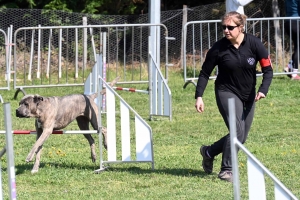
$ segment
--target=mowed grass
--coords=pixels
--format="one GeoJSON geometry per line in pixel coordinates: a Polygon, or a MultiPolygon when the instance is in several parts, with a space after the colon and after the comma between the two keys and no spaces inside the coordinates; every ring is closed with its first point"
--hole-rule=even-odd
{"type": "MultiPolygon", "coordinates": [[[[211,144],[228,132],[216,106],[213,89],[214,81],[210,80],[204,95],[205,112],[201,114],[197,113],[194,107],[195,100],[194,95],[195,87],[191,84],[184,90],[182,73],[177,70],[170,70],[169,75],[169,84],[172,94],[172,108],[173,114],[171,122],[165,117],[155,117],[153,121],[149,121],[149,106],[148,95],[140,93],[118,92],[151,126],[153,133],[155,170],[153,171],[150,163],[118,164],[111,164],[107,170],[97,175],[93,171],[99,168],[99,159],[93,164],[90,158],[90,151],[88,143],[82,135],[51,135],[44,145],[39,173],[32,175],[31,171],[33,163],[26,163],[25,159],[35,141],[35,135],[13,135],[14,147],[17,190],[17,198],[34,200],[47,199],[169,199],[203,199],[208,200],[233,199],[233,185],[219,180],[217,176],[220,169],[221,155],[217,157],[214,163],[214,172],[210,175],[205,174],[201,167],[201,158],[199,154],[199,147],[203,144],[211,144]]],[[[256,104],[256,111],[253,124],[247,141],[245,145],[280,181],[298,197],[300,196],[300,135],[300,82],[292,81],[285,76],[276,76],[273,80],[268,96],[256,104]]],[[[15,111],[22,96],[21,92],[17,99],[13,99],[15,91],[0,91],[3,99],[11,104],[13,130],[34,130],[34,119],[19,119],[15,117],[15,111]]],[[[26,89],[27,93],[39,94],[44,96],[61,95],[76,93],[83,93],[83,87],[61,87],[57,88],[46,88],[26,89]]],[[[239,151],[239,165],[241,189],[241,199],[248,199],[247,172],[247,163],[245,154],[239,151]]],[[[7,159],[5,154],[1,160],[4,199],[8,199],[8,188],[7,159]]],[[[267,199],[274,199],[274,186],[270,178],[266,177],[267,193],[267,199]]],[[[5,130],[3,112],[3,105],[0,109],[0,130],[5,130]]],[[[76,123],[72,123],[64,130],[78,130],[76,123]]],[[[0,151],[5,144],[5,136],[0,134],[0,151]]],[[[99,145],[98,136],[94,135],[97,147],[99,145]]],[[[258,78],[258,86],[262,79],[258,78]]],[[[99,157],[99,149],[97,153],[99,157]]]]}

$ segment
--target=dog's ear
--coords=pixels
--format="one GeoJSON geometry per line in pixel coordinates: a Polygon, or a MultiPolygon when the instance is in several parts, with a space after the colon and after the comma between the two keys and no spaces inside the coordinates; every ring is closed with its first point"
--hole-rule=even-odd
{"type": "Polygon", "coordinates": [[[34,103],[38,104],[40,101],[43,101],[43,97],[41,96],[36,95],[33,97],[34,103]]]}

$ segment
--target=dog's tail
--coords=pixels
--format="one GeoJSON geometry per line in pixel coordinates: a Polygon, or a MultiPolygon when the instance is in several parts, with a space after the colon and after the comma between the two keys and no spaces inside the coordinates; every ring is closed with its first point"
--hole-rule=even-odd
{"type": "MultiPolygon", "coordinates": [[[[114,79],[114,80],[109,83],[109,86],[113,87],[118,81],[120,77],[119,76],[114,79]]],[[[106,89],[104,88],[101,92],[102,95],[106,93],[106,89]]]]}
{"type": "MultiPolygon", "coordinates": [[[[112,81],[111,81],[109,85],[112,87],[117,83],[120,77],[119,76],[117,77],[112,81]]],[[[98,95],[97,91],[96,93],[91,94],[90,96],[93,101],[98,95]]],[[[103,96],[106,92],[106,88],[105,88],[100,92],[103,96]]]]}

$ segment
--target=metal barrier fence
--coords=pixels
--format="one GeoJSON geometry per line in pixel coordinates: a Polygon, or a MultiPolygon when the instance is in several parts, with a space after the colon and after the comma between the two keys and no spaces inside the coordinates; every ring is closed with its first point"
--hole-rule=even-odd
{"type": "MultiPolygon", "coordinates": [[[[110,78],[120,76],[122,81],[118,84],[129,83],[148,83],[147,55],[141,50],[148,49],[148,37],[141,37],[145,32],[148,33],[150,27],[157,27],[162,30],[156,33],[161,35],[165,39],[163,43],[167,44],[170,37],[168,37],[168,31],[165,25],[161,24],[125,24],[121,25],[117,25],[91,25],[77,26],[25,27],[17,29],[14,33],[14,87],[17,91],[15,97],[21,91],[25,94],[24,88],[71,86],[82,85],[96,61],[96,54],[102,53],[103,49],[101,34],[103,32],[107,33],[107,48],[106,66],[108,82],[110,78]],[[115,49],[115,54],[110,56],[111,49],[115,49]],[[108,41],[117,41],[112,44],[108,41]],[[128,43],[128,38],[131,38],[128,43]],[[113,40],[110,38],[117,38],[113,40]],[[136,46],[140,48],[133,48],[136,46]]],[[[170,64],[168,62],[168,50],[164,49],[159,55],[163,55],[165,59],[165,71],[170,64]]]]}
{"type": "Polygon", "coordinates": [[[230,136],[231,151],[232,157],[233,182],[234,190],[234,200],[240,200],[240,188],[239,179],[238,160],[237,153],[238,149],[242,150],[247,156],[248,178],[248,191],[250,200],[266,200],[266,190],[265,183],[264,174],[268,175],[272,180],[274,184],[275,199],[282,200],[298,200],[298,198],[279,181],[260,161],[256,159],[254,155],[253,156],[242,143],[240,143],[236,135],[236,123],[235,104],[234,99],[229,99],[228,101],[230,113],[229,114],[230,136]]]}
{"type": "Polygon", "coordinates": [[[171,91],[167,83],[167,79],[165,79],[161,72],[157,63],[153,57],[152,52],[149,52],[149,58],[151,63],[152,63],[149,73],[149,81],[151,81],[149,84],[149,89],[150,115],[150,119],[154,116],[168,116],[171,121],[172,117],[172,106],[171,91]]]}
{"type": "MultiPolygon", "coordinates": [[[[104,85],[106,89],[107,110],[106,114],[106,118],[99,117],[99,124],[104,128],[103,122],[106,122],[107,132],[107,144],[108,148],[107,155],[107,159],[105,160],[102,149],[102,145],[100,145],[100,169],[96,170],[98,173],[105,170],[104,164],[128,163],[145,162],[150,162],[152,166],[152,169],[154,169],[154,157],[153,150],[152,133],[152,129],[134,109],[128,105],[122,97],[118,95],[114,89],[108,85],[100,75],[99,78],[99,85],[104,85]],[[121,129],[118,133],[116,129],[117,126],[117,122],[121,129]],[[117,118],[116,113],[120,113],[120,120],[116,120],[117,118]],[[130,144],[133,137],[135,140],[135,144],[130,144]],[[119,112],[115,112],[117,111],[116,105],[119,105],[119,112]],[[134,117],[134,122],[131,122],[132,114],[134,117]],[[135,148],[134,152],[130,149],[134,149],[135,148]],[[118,141],[118,135],[120,138],[118,141]]],[[[103,114],[101,111],[102,104],[101,97],[98,100],[99,109],[99,113],[103,114]]],[[[99,144],[102,144],[102,137],[98,137],[100,138],[99,144]]],[[[100,88],[97,93],[100,97],[100,88]]]]}
{"type": "MultiPolygon", "coordinates": [[[[167,81],[162,74],[159,67],[153,58],[152,54],[149,50],[149,59],[151,63],[149,69],[149,73],[148,90],[140,90],[140,92],[145,93],[149,95],[149,114],[150,120],[154,116],[167,116],[171,121],[172,117],[172,105],[171,92],[168,86],[167,81]]],[[[103,51],[103,55],[96,55],[97,58],[97,62],[93,68],[91,73],[87,78],[84,85],[84,94],[89,94],[97,92],[98,88],[98,77],[101,76],[105,81],[106,77],[106,56],[103,51]]],[[[103,95],[102,104],[102,111],[105,111],[106,104],[105,95],[103,95]]],[[[107,43],[105,37],[103,39],[103,44],[107,43]]],[[[105,32],[103,35],[106,36],[105,32]]]]}
{"type": "MultiPolygon", "coordinates": [[[[152,130],[151,128],[125,100],[107,83],[102,75],[104,74],[105,62],[105,56],[101,55],[97,55],[97,63],[88,77],[86,83],[85,81],[84,93],[87,94],[98,92],[98,96],[95,100],[98,106],[99,112],[98,124],[102,127],[107,127],[107,144],[108,148],[106,161],[104,157],[102,147],[102,136],[101,133],[99,139],[100,159],[100,168],[95,172],[98,173],[106,169],[103,164],[141,162],[152,162],[152,169],[154,169],[154,157],[153,153],[152,130]],[[107,89],[105,95],[100,92],[103,88],[107,89]],[[117,120],[116,114],[120,112],[120,120],[117,120]],[[136,150],[134,154],[131,150],[133,145],[136,150]],[[130,142],[133,137],[135,140],[135,145],[130,142]],[[134,123],[130,120],[132,115],[134,115],[134,123]],[[117,133],[116,127],[120,127],[122,129],[117,133]],[[120,105],[119,112],[117,110],[116,105],[120,105]],[[120,151],[117,151],[120,144],[121,143],[120,151]],[[120,136],[121,142],[119,141],[117,136],[120,136]],[[132,131],[130,126],[135,127],[132,131]],[[102,116],[106,114],[106,118],[102,116]],[[121,154],[121,160],[120,158],[119,154],[121,154]]],[[[105,44],[105,38],[103,42],[105,44]]]]}
{"type": "MultiPolygon", "coordinates": [[[[4,116],[6,131],[6,148],[7,158],[7,170],[8,176],[9,200],[13,200],[17,199],[16,188],[15,168],[14,161],[13,141],[13,138],[11,132],[12,128],[11,117],[11,108],[9,103],[5,103],[3,104],[4,112],[4,116]]],[[[2,174],[1,164],[0,167],[0,199],[3,200],[2,183],[2,177],[1,172],[2,174]]],[[[3,149],[1,152],[2,156],[3,154],[3,149]]]]}
{"type": "MultiPolygon", "coordinates": [[[[12,44],[11,40],[12,32],[12,27],[9,27],[7,33],[9,34],[6,34],[6,32],[4,30],[0,29],[0,77],[1,75],[0,82],[0,90],[10,90],[10,85],[11,73],[10,69],[11,53],[12,44]]],[[[3,103],[4,101],[0,93],[0,102],[3,103]]]]}
{"type": "MultiPolygon", "coordinates": [[[[184,71],[184,88],[190,83],[196,84],[195,82],[197,79],[207,52],[215,42],[223,37],[223,31],[221,25],[221,20],[206,20],[202,21],[193,21],[186,23],[183,29],[183,63],[182,63],[184,71]]],[[[300,21],[300,17],[296,17],[292,18],[288,17],[275,17],[271,18],[248,18],[245,28],[245,32],[251,33],[261,39],[269,53],[271,58],[274,71],[274,75],[289,75],[297,72],[284,72],[284,69],[288,64],[293,52],[293,46],[291,34],[288,37],[285,33],[285,21],[291,23],[291,19],[300,21]]],[[[215,79],[218,72],[216,67],[216,69],[211,76],[210,79],[215,79]]],[[[261,72],[256,75],[261,77],[261,72]]],[[[299,25],[296,29],[300,30],[299,25]]],[[[260,67],[256,70],[260,71],[260,67]]],[[[298,46],[298,53],[299,51],[299,44],[298,46]]]]}

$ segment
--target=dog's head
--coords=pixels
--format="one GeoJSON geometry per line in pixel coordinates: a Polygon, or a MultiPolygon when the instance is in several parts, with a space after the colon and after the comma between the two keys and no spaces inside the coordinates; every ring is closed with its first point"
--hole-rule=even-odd
{"type": "Polygon", "coordinates": [[[24,118],[35,117],[37,116],[37,108],[40,102],[43,101],[44,98],[42,96],[36,95],[26,95],[20,100],[19,104],[19,108],[16,109],[16,116],[20,118],[24,118]]]}

